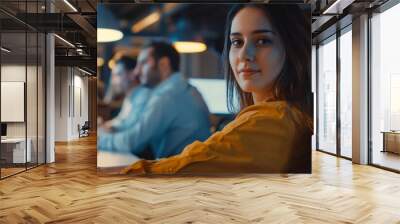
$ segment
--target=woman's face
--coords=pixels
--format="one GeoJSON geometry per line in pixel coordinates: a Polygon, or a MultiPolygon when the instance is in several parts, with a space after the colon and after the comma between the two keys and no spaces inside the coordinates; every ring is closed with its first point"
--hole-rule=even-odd
{"type": "Polygon", "coordinates": [[[260,94],[264,96],[271,96],[273,83],[280,73],[284,64],[285,58],[285,52],[283,44],[278,34],[262,10],[254,7],[245,7],[238,12],[233,19],[231,27],[230,37],[231,43],[229,54],[229,61],[236,80],[243,91],[255,94],[260,94]]]}

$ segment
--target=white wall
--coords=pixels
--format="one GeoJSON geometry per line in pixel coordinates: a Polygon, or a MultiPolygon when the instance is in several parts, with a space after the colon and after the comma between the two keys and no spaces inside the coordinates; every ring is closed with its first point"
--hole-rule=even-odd
{"type": "Polygon", "coordinates": [[[88,119],[88,78],[84,76],[84,74],[75,68],[69,67],[56,67],[56,82],[55,105],[56,128],[55,139],[57,141],[67,141],[79,138],[78,125],[83,125],[88,119]]]}
{"type": "MultiPolygon", "coordinates": [[[[25,65],[21,65],[15,64],[14,65],[10,64],[11,65],[2,65],[1,68],[1,81],[18,81],[25,82],[25,65]]],[[[25,126],[26,126],[24,122],[10,122],[12,123],[7,123],[7,137],[25,137],[25,126]]],[[[1,110],[7,110],[7,108],[1,108],[1,110]]]]}
{"type": "MultiPolygon", "coordinates": [[[[26,69],[25,65],[11,64],[6,65],[1,65],[1,81],[6,81],[4,82],[11,81],[26,82],[25,77],[26,73],[26,69]]],[[[25,137],[25,122],[7,122],[7,137],[25,137]]],[[[36,97],[36,89],[32,89],[28,88],[27,98],[28,96],[27,102],[29,103],[33,101],[31,98],[36,97]],[[33,90],[35,92],[30,92],[29,90],[33,90]]],[[[32,66],[27,67],[28,74],[35,72],[36,75],[36,68],[32,66]]],[[[31,113],[27,113],[28,121],[36,120],[36,113],[33,118],[31,113]]],[[[7,108],[1,108],[1,110],[7,110],[7,108]]],[[[28,128],[33,126],[32,125],[28,125],[28,128]]],[[[36,104],[29,106],[36,106],[36,104]]],[[[36,82],[32,84],[36,85],[36,82]]],[[[29,134],[29,129],[28,132],[29,134]]]]}
{"type": "Polygon", "coordinates": [[[69,80],[68,71],[68,67],[56,67],[55,70],[55,141],[68,141],[68,116],[69,116],[68,112],[69,104],[68,106],[69,95],[68,97],[69,80]]]}
{"type": "MultiPolygon", "coordinates": [[[[44,116],[44,86],[42,68],[41,66],[37,67],[28,65],[27,67],[23,64],[3,64],[1,68],[1,81],[22,82],[26,83],[26,104],[22,108],[22,113],[26,113],[27,117],[26,121],[20,122],[7,122],[7,137],[14,138],[25,138],[25,134],[31,141],[32,161],[36,162],[36,158],[39,158],[39,163],[44,163],[45,144],[44,135],[45,134],[44,127],[45,123],[44,116]]],[[[5,107],[0,110],[10,112],[10,107],[5,107]]],[[[2,95],[2,98],[7,96],[2,95]]]]}

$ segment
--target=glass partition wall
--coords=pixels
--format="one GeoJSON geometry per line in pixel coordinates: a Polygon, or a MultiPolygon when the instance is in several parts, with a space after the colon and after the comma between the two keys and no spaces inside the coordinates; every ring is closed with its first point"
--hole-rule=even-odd
{"type": "Polygon", "coordinates": [[[386,10],[378,11],[372,15],[371,21],[371,53],[370,102],[370,138],[371,142],[370,157],[370,162],[374,165],[397,171],[400,171],[400,71],[400,65],[399,61],[400,43],[399,44],[400,34],[397,23],[400,21],[400,4],[398,4],[386,10]]]}
{"type": "Polygon", "coordinates": [[[317,100],[316,104],[317,110],[317,150],[349,159],[352,157],[352,65],[352,43],[351,24],[318,44],[316,51],[317,75],[316,81],[317,85],[317,100]]]}
{"type": "MultiPolygon", "coordinates": [[[[400,52],[400,34],[397,23],[400,19],[400,4],[395,1],[389,1],[374,10],[369,19],[369,85],[369,112],[369,154],[369,164],[394,171],[400,173],[400,64],[398,60],[398,52],[400,52]]],[[[335,33],[336,37],[331,37],[318,44],[316,52],[317,66],[317,150],[326,152],[349,159],[352,158],[352,51],[352,30],[351,25],[335,33]]]]}
{"type": "Polygon", "coordinates": [[[10,3],[6,1],[0,4],[0,45],[1,49],[0,64],[0,79],[1,83],[0,112],[1,127],[0,162],[0,179],[4,178],[37,166],[41,164],[45,163],[45,71],[44,67],[45,63],[45,35],[34,28],[23,22],[23,16],[29,13],[38,13],[41,9],[41,1],[28,2],[29,1],[16,1],[17,13],[8,12],[3,6],[10,3]]]}
{"type": "Polygon", "coordinates": [[[334,154],[336,154],[337,143],[336,132],[337,134],[336,123],[336,82],[337,78],[336,69],[336,36],[332,36],[318,46],[318,57],[317,61],[318,65],[318,113],[318,140],[317,138],[318,143],[317,148],[324,151],[334,154]]]}

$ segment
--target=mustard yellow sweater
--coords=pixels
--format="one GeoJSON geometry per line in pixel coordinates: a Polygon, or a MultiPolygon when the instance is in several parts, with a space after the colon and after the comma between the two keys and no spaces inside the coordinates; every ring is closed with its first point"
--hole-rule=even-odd
{"type": "Polygon", "coordinates": [[[124,169],[122,173],[147,174],[171,174],[178,173],[199,174],[222,173],[242,173],[246,172],[257,173],[311,173],[311,142],[312,128],[311,118],[305,115],[297,109],[284,101],[275,101],[273,102],[266,102],[248,107],[241,111],[236,118],[221,131],[213,134],[210,138],[203,142],[196,141],[186,147],[181,154],[156,161],[141,160],[124,169]]]}

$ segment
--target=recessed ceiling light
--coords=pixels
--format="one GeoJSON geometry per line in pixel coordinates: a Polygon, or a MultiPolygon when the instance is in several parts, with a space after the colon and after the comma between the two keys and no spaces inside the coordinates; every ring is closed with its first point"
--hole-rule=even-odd
{"type": "Polygon", "coordinates": [[[79,70],[84,73],[88,75],[93,75],[93,74],[89,72],[78,67],[78,71],[79,70]]]}
{"type": "Polygon", "coordinates": [[[64,4],[65,2],[74,12],[78,12],[78,11],[68,0],[64,0],[64,4]]]}
{"type": "Polygon", "coordinates": [[[324,10],[322,14],[342,14],[344,9],[354,2],[354,0],[337,0],[333,2],[328,8],[324,10]]]}
{"type": "Polygon", "coordinates": [[[0,47],[1,51],[3,51],[7,53],[10,53],[12,51],[4,47],[1,47],[1,49],[0,47]]]}
{"type": "Polygon", "coordinates": [[[75,48],[75,45],[74,45],[70,42],[60,36],[56,34],[53,35],[56,37],[66,44],[73,48],[75,48]]]}

